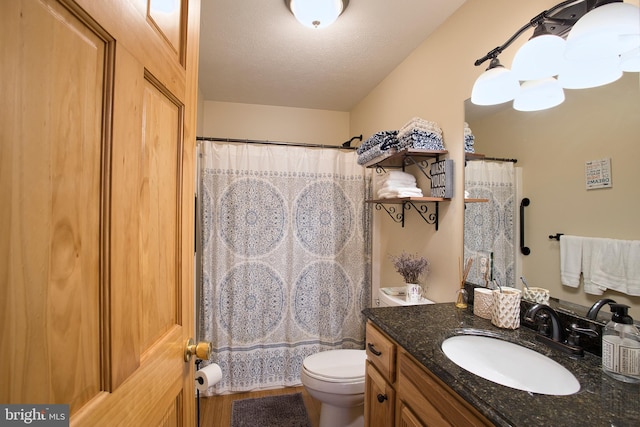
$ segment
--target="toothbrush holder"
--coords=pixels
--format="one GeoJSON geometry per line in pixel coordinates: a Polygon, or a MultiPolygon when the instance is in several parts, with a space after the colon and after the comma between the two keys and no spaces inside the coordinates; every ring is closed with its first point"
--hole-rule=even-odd
{"type": "Polygon", "coordinates": [[[493,304],[491,320],[492,324],[498,327],[508,329],[517,329],[520,325],[520,309],[521,291],[517,289],[503,287],[502,290],[493,290],[493,304]]]}
{"type": "Polygon", "coordinates": [[[493,291],[489,289],[485,288],[474,288],[474,294],[473,311],[476,316],[486,319],[490,320],[492,319],[493,299],[493,291]]]}

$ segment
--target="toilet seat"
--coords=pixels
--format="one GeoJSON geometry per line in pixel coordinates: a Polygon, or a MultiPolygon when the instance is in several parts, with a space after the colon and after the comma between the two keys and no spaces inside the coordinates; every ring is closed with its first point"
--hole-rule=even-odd
{"type": "Polygon", "coordinates": [[[339,349],[320,352],[305,358],[303,362],[303,370],[306,375],[317,380],[334,383],[356,383],[364,381],[366,361],[366,350],[339,349]]]}

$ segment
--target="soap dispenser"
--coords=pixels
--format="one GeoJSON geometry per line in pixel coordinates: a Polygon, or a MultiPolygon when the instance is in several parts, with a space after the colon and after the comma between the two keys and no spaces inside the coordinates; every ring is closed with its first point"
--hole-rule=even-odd
{"type": "Polygon", "coordinates": [[[636,383],[640,382],[640,332],[633,323],[633,319],[628,314],[629,306],[622,304],[610,303],[612,315],[611,319],[606,325],[603,331],[602,344],[602,368],[605,373],[618,380],[632,383],[636,383]]]}

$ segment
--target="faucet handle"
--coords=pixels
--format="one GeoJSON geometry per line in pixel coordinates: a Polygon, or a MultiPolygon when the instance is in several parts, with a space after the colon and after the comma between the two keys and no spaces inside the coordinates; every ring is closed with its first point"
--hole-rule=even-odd
{"type": "Polygon", "coordinates": [[[585,328],[578,326],[575,322],[569,325],[568,330],[569,334],[567,338],[567,344],[578,346],[579,345],[580,335],[584,335],[596,338],[600,335],[596,330],[589,328],[585,328]]]}

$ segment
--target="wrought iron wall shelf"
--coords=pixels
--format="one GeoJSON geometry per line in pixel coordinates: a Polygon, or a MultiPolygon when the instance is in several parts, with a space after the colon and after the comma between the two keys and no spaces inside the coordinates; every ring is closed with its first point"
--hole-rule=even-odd
{"type": "Polygon", "coordinates": [[[428,159],[434,158],[438,160],[439,156],[447,154],[448,150],[430,150],[422,149],[407,148],[399,150],[392,150],[388,153],[372,160],[363,166],[367,168],[376,168],[377,171],[382,172],[387,168],[400,168],[404,170],[406,166],[416,165],[423,174],[430,180],[430,176],[428,170],[428,159]]]}
{"type": "MultiPolygon", "coordinates": [[[[449,200],[449,199],[434,197],[404,197],[402,198],[393,198],[368,200],[365,202],[373,204],[377,210],[384,210],[391,217],[394,222],[399,223],[404,227],[405,217],[405,212],[412,208],[429,224],[435,225],[435,230],[438,231],[438,224],[439,202],[449,200]],[[428,206],[424,203],[434,203],[434,210],[430,212],[428,206]],[[402,206],[397,210],[397,205],[402,206]]],[[[367,163],[363,166],[367,168],[375,168],[377,172],[384,172],[386,168],[400,168],[404,171],[406,166],[414,165],[418,167],[422,174],[430,180],[432,180],[428,169],[429,165],[428,160],[433,159],[438,160],[440,156],[448,153],[448,150],[430,150],[410,148],[406,148],[401,150],[394,150],[367,163]]]]}

